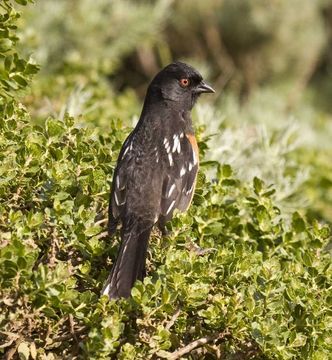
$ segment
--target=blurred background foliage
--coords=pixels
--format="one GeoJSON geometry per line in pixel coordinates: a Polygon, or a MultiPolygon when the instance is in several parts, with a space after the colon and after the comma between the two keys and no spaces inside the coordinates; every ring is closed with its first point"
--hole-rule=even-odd
{"type": "Polygon", "coordinates": [[[191,359],[329,359],[332,347],[331,324],[331,239],[327,224],[332,224],[332,74],[332,0],[310,0],[156,0],[2,0],[0,4],[0,187],[0,354],[7,359],[118,359],[180,358],[178,351],[200,338],[209,339],[208,344],[185,355],[191,359]],[[188,214],[175,217],[171,225],[172,234],[164,240],[154,233],[148,260],[148,276],[143,283],[138,283],[128,301],[110,302],[99,294],[117,250],[118,236],[111,241],[103,236],[109,189],[117,155],[124,139],[137,120],[147,85],[157,71],[173,60],[184,60],[197,67],[217,91],[215,95],[199,101],[193,113],[201,153],[201,170],[192,206],[188,214]]]}

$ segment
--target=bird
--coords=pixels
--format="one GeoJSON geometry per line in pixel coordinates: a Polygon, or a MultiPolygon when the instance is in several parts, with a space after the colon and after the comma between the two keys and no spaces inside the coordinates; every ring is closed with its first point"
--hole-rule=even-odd
{"type": "Polygon", "coordinates": [[[163,235],[167,234],[166,223],[171,220],[175,209],[184,212],[188,209],[193,197],[199,163],[198,147],[191,118],[191,111],[201,93],[215,93],[214,89],[204,81],[200,73],[190,65],[177,61],[166,66],[153,78],[147,90],[141,114],[136,126],[123,143],[113,175],[108,212],[108,234],[112,237],[121,223],[120,231],[121,241],[117,256],[107,280],[102,291],[102,295],[106,295],[111,299],[126,298],[130,297],[132,288],[136,280],[143,280],[146,272],[145,267],[149,238],[153,227],[157,226],[163,235]]]}

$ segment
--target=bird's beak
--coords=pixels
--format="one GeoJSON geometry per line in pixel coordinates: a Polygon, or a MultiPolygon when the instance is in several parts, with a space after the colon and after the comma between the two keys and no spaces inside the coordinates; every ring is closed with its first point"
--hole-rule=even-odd
{"type": "Polygon", "coordinates": [[[207,84],[202,81],[201,81],[199,85],[195,89],[197,93],[215,93],[215,91],[211,86],[207,84]]]}

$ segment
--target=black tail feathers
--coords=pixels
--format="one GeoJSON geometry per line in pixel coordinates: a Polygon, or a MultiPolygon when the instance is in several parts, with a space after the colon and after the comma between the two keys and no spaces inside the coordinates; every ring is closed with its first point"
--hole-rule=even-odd
{"type": "Polygon", "coordinates": [[[152,226],[143,226],[138,222],[132,221],[128,224],[124,224],[121,236],[122,240],[117,258],[103,289],[102,294],[107,295],[112,299],[123,297],[126,298],[130,296],[132,287],[137,279],[143,280],[145,273],[145,264],[148,242],[151,232],[152,226]]]}

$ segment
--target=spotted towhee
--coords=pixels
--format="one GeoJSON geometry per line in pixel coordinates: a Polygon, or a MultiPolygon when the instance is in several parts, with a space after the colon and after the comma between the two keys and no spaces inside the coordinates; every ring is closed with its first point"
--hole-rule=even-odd
{"type": "Polygon", "coordinates": [[[140,118],[135,128],[125,141],[119,155],[114,175],[109,207],[109,230],[110,236],[114,233],[118,223],[122,223],[121,236],[122,240],[117,258],[102,292],[112,298],[129,297],[133,285],[137,278],[142,280],[145,274],[145,261],[149,237],[153,226],[157,224],[160,230],[165,233],[165,223],[171,219],[175,209],[185,211],[189,206],[193,196],[199,160],[197,143],[195,137],[190,113],[197,99],[201,93],[210,93],[214,92],[213,88],[203,82],[202,76],[192,67],[180,62],[174,62],[166,67],[155,76],[148,89],[140,118]]]}

